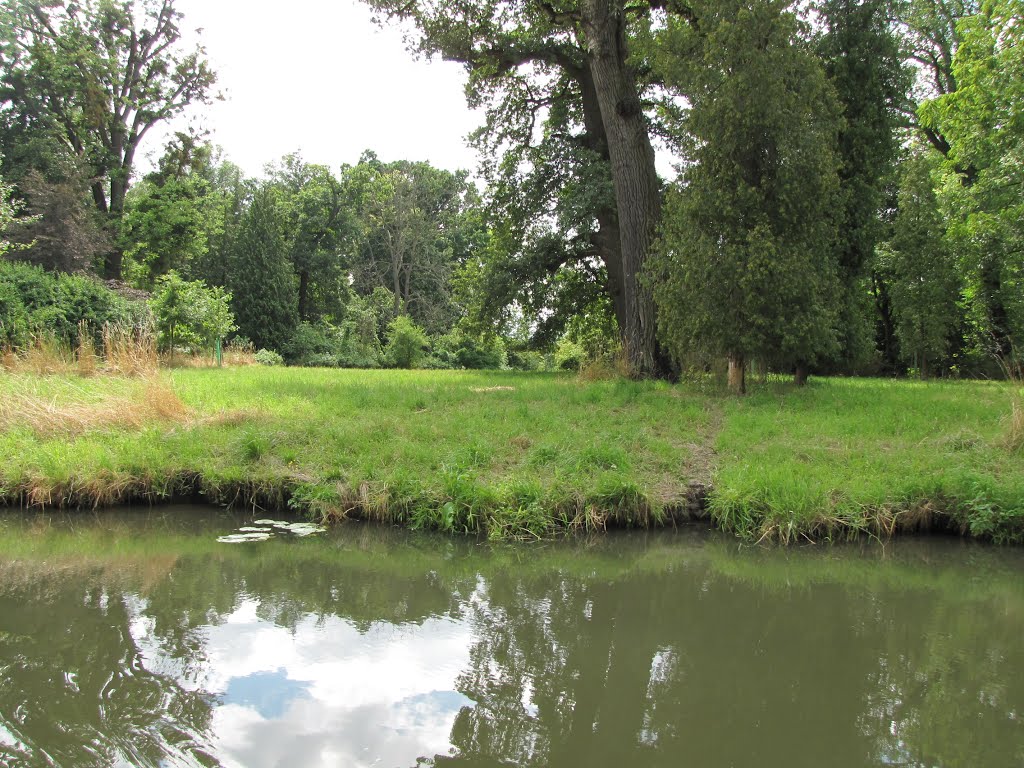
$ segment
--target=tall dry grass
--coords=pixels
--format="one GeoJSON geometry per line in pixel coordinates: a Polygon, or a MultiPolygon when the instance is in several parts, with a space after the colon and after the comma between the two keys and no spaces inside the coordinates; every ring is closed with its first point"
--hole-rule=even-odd
{"type": "Polygon", "coordinates": [[[40,375],[66,374],[73,372],[75,365],[75,359],[74,354],[70,347],[51,334],[37,334],[30,343],[15,360],[19,363],[18,369],[40,375]]]}
{"type": "Polygon", "coordinates": [[[999,360],[1007,383],[1010,406],[1010,412],[1007,418],[1007,426],[1004,438],[1004,446],[1011,452],[1019,452],[1024,450],[1024,359],[1015,354],[1008,360],[999,360]]]}
{"type": "Polygon", "coordinates": [[[91,432],[119,429],[139,429],[153,423],[182,423],[189,418],[189,411],[169,384],[155,377],[144,379],[130,391],[117,394],[108,394],[99,399],[74,396],[57,399],[30,392],[13,393],[0,402],[0,429],[28,427],[37,436],[43,438],[60,435],[71,437],[91,432]]]}
{"type": "Polygon", "coordinates": [[[77,361],[77,371],[79,375],[87,377],[96,374],[101,361],[96,351],[96,347],[90,327],[86,321],[80,321],[78,328],[78,335],[79,341],[76,355],[77,361]]]}
{"type": "Polygon", "coordinates": [[[30,344],[20,349],[4,348],[0,353],[0,365],[9,372],[31,373],[37,375],[73,375],[91,376],[100,373],[133,377],[148,377],[157,374],[159,366],[154,333],[148,328],[125,328],[108,325],[104,326],[102,334],[103,354],[98,353],[91,328],[83,322],[79,327],[79,340],[76,348],[51,334],[40,333],[34,336],[30,344]]]}
{"type": "Polygon", "coordinates": [[[633,378],[633,371],[625,349],[620,349],[615,351],[591,357],[580,366],[578,377],[580,381],[587,382],[615,379],[626,379],[633,378]]]}
{"type": "MultiPolygon", "coordinates": [[[[165,368],[204,368],[217,367],[216,355],[212,352],[183,353],[178,351],[171,353],[164,353],[160,355],[160,365],[165,368]]],[[[255,352],[250,341],[240,345],[232,343],[225,344],[222,351],[222,367],[235,367],[256,365],[255,352]]]]}
{"type": "Polygon", "coordinates": [[[120,327],[107,324],[103,328],[104,368],[106,372],[126,376],[152,376],[159,370],[159,359],[157,353],[156,338],[152,328],[147,326],[135,327],[120,327]]]}

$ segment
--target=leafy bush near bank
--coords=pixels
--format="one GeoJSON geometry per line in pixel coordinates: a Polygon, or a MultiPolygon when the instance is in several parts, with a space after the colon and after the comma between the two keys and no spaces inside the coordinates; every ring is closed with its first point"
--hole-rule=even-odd
{"type": "Polygon", "coordinates": [[[39,336],[53,337],[77,347],[80,325],[92,328],[98,339],[103,325],[135,325],[145,318],[147,310],[143,304],[130,302],[113,291],[96,278],[82,275],[47,272],[40,267],[23,263],[0,261],[0,345],[17,348],[23,347],[39,336]]]}
{"type": "Polygon", "coordinates": [[[203,280],[185,281],[176,272],[172,271],[158,279],[156,290],[150,302],[157,332],[158,346],[165,351],[184,347],[193,352],[211,349],[218,339],[223,339],[237,327],[234,322],[234,316],[230,309],[231,294],[220,287],[206,285],[203,280]]]}

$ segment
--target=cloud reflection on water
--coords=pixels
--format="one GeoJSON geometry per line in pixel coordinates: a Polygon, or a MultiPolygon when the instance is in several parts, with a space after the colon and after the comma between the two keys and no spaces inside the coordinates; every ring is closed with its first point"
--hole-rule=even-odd
{"type": "MultiPolygon", "coordinates": [[[[318,766],[400,764],[451,752],[450,732],[458,712],[474,703],[455,689],[457,676],[468,663],[473,630],[464,622],[431,617],[415,624],[378,623],[363,632],[347,619],[306,615],[291,629],[260,619],[258,599],[245,599],[221,623],[205,628],[205,678],[201,681],[181,680],[182,686],[193,687],[197,682],[220,701],[212,715],[212,751],[225,764],[251,767],[287,765],[318,766]]],[[[165,671],[177,666],[160,657],[159,643],[146,636],[152,625],[136,620],[131,625],[137,643],[148,650],[145,663],[165,671]]]]}

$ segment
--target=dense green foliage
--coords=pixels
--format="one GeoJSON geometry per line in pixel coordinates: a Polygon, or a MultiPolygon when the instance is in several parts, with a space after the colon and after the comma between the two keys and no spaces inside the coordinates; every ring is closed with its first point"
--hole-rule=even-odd
{"type": "Polygon", "coordinates": [[[201,281],[185,281],[175,272],[171,271],[159,279],[150,303],[158,336],[158,343],[161,347],[172,351],[179,347],[207,351],[236,328],[229,306],[231,295],[218,287],[208,287],[201,281]]]}
{"type": "Polygon", "coordinates": [[[873,362],[874,342],[866,282],[874,264],[876,245],[882,233],[881,213],[887,180],[897,156],[898,142],[897,128],[904,122],[902,114],[911,82],[908,68],[901,55],[900,42],[890,20],[890,4],[882,0],[822,0],[819,6],[825,33],[815,42],[821,62],[840,104],[842,116],[837,142],[839,186],[836,214],[837,229],[834,254],[841,290],[835,299],[839,309],[838,338],[840,345],[830,364],[841,369],[855,370],[873,362]]]}
{"type": "Polygon", "coordinates": [[[366,0],[384,23],[403,23],[416,50],[464,64],[468,99],[485,117],[471,141],[482,152],[478,179],[409,159],[383,160],[368,149],[353,163],[330,169],[292,154],[268,165],[263,178],[247,178],[220,152],[189,133],[175,133],[147,177],[133,179],[134,162],[149,128],[211,98],[214,77],[201,51],[183,48],[173,0],[10,3],[0,13],[0,172],[13,185],[0,224],[6,255],[54,270],[124,277],[136,289],[151,291],[169,273],[229,292],[239,336],[280,354],[289,364],[340,367],[580,367],[626,360],[633,375],[675,375],[729,358],[735,371],[820,372],[993,376],[1011,368],[1024,340],[1024,167],[1020,0],[819,0],[811,5],[779,0],[744,3],[597,0],[485,2],[366,0]],[[651,137],[678,163],[675,180],[657,179],[651,137]],[[421,355],[394,357],[412,324],[425,332],[421,355]]]}
{"type": "Polygon", "coordinates": [[[428,340],[424,331],[407,316],[399,315],[390,324],[388,330],[389,341],[384,351],[388,363],[394,367],[408,369],[417,367],[423,357],[428,345],[428,340]]]}
{"type": "Polygon", "coordinates": [[[1024,185],[1024,57],[1020,56],[1024,35],[1020,22],[1024,7],[1019,0],[993,0],[984,4],[979,13],[963,18],[956,27],[961,41],[953,59],[951,72],[958,88],[920,106],[921,122],[927,126],[940,127],[949,148],[944,157],[944,177],[940,192],[948,212],[948,235],[960,254],[960,270],[964,296],[969,300],[975,345],[1005,355],[1020,344],[1024,325],[1024,302],[1021,277],[1024,272],[1024,185]]]}
{"type": "Polygon", "coordinates": [[[5,238],[9,229],[15,222],[19,211],[17,203],[12,197],[13,187],[5,182],[0,177],[0,258],[3,258],[6,253],[14,249],[15,245],[5,238]]]}
{"type": "MultiPolygon", "coordinates": [[[[703,16],[700,67],[679,73],[693,101],[684,126],[693,143],[687,152],[693,160],[668,196],[662,251],[652,268],[661,335],[681,364],[696,354],[726,356],[739,363],[756,357],[782,368],[816,363],[834,353],[840,291],[830,251],[835,233],[831,214],[838,199],[837,160],[835,150],[838,111],[819,64],[797,37],[797,21],[782,3],[766,0],[753,3],[718,2],[716,13],[703,16]]],[[[693,45],[688,33],[678,45],[693,45]]]]}
{"type": "Polygon", "coordinates": [[[117,325],[130,324],[143,313],[93,277],[46,272],[40,267],[0,261],[0,346],[24,347],[38,337],[54,337],[73,345],[77,344],[80,325],[84,323],[94,334],[99,334],[106,323],[117,325]]]}
{"type": "Polygon", "coordinates": [[[926,153],[919,152],[902,164],[897,213],[891,227],[891,239],[879,247],[875,268],[883,284],[887,285],[891,300],[891,314],[902,362],[926,376],[933,361],[948,360],[950,347],[962,318],[958,304],[959,288],[952,249],[944,236],[943,220],[934,186],[934,159],[926,153]]]}
{"type": "MultiPolygon", "coordinates": [[[[192,103],[206,102],[215,79],[200,50],[186,51],[179,45],[181,16],[171,0],[88,0],[77,3],[52,3],[14,2],[5,4],[0,16],[4,32],[0,39],[0,100],[7,108],[2,112],[8,133],[22,137],[40,130],[57,140],[85,166],[97,210],[116,219],[122,214],[140,142],[152,126],[179,114],[192,103]]],[[[115,249],[106,255],[104,271],[107,278],[121,278],[121,252],[115,249]]]]}
{"type": "Polygon", "coordinates": [[[233,298],[233,307],[240,334],[249,339],[258,347],[277,350],[283,348],[293,333],[298,321],[297,298],[295,290],[295,277],[286,258],[284,225],[275,190],[265,188],[257,190],[239,222],[236,237],[229,255],[231,262],[227,284],[233,298]]]}

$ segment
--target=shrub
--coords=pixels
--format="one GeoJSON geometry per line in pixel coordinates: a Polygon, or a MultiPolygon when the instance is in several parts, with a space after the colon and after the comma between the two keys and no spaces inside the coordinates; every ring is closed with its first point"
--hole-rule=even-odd
{"type": "Polygon", "coordinates": [[[337,329],[326,323],[315,324],[304,321],[298,324],[288,340],[283,345],[280,350],[286,362],[291,365],[324,365],[323,361],[329,357],[333,361],[328,365],[334,365],[340,346],[340,340],[337,329]]]}
{"type": "Polygon", "coordinates": [[[41,267],[21,263],[0,261],[0,344],[19,348],[27,346],[34,336],[46,335],[72,346],[78,346],[80,329],[90,328],[95,341],[99,341],[99,333],[104,325],[132,325],[138,318],[139,311],[129,302],[92,277],[45,272],[41,267]]]}
{"type": "Polygon", "coordinates": [[[274,351],[265,349],[261,349],[256,352],[254,359],[257,364],[269,366],[279,366],[284,364],[284,360],[282,356],[274,351]]]}
{"type": "Polygon", "coordinates": [[[425,357],[419,365],[420,368],[432,370],[450,370],[457,367],[447,356],[443,355],[432,354],[425,357]]]}
{"type": "Polygon", "coordinates": [[[229,307],[231,295],[220,287],[208,287],[202,280],[185,281],[176,272],[172,271],[158,279],[156,291],[150,301],[158,334],[158,345],[163,349],[173,349],[179,345],[195,351],[211,348],[221,338],[236,329],[233,315],[229,307]]]}
{"type": "Polygon", "coordinates": [[[388,324],[388,342],[385,352],[386,360],[390,366],[400,368],[415,368],[423,358],[429,346],[429,341],[424,331],[410,317],[403,315],[399,315],[388,324]]]}
{"type": "Polygon", "coordinates": [[[507,356],[504,341],[497,335],[474,336],[457,329],[444,336],[438,338],[434,346],[434,356],[451,367],[470,369],[499,369],[507,366],[507,356]]]}
{"type": "Polygon", "coordinates": [[[545,370],[549,367],[550,362],[544,354],[538,351],[522,349],[508,350],[507,363],[509,367],[515,370],[528,371],[536,371],[545,370]]]}
{"type": "Polygon", "coordinates": [[[308,367],[338,367],[338,357],[330,353],[316,353],[305,356],[299,364],[308,367]]]}
{"type": "Polygon", "coordinates": [[[554,361],[555,367],[559,370],[571,370],[578,371],[586,361],[588,357],[587,353],[583,346],[571,340],[563,338],[557,344],[554,356],[554,361]]]}

